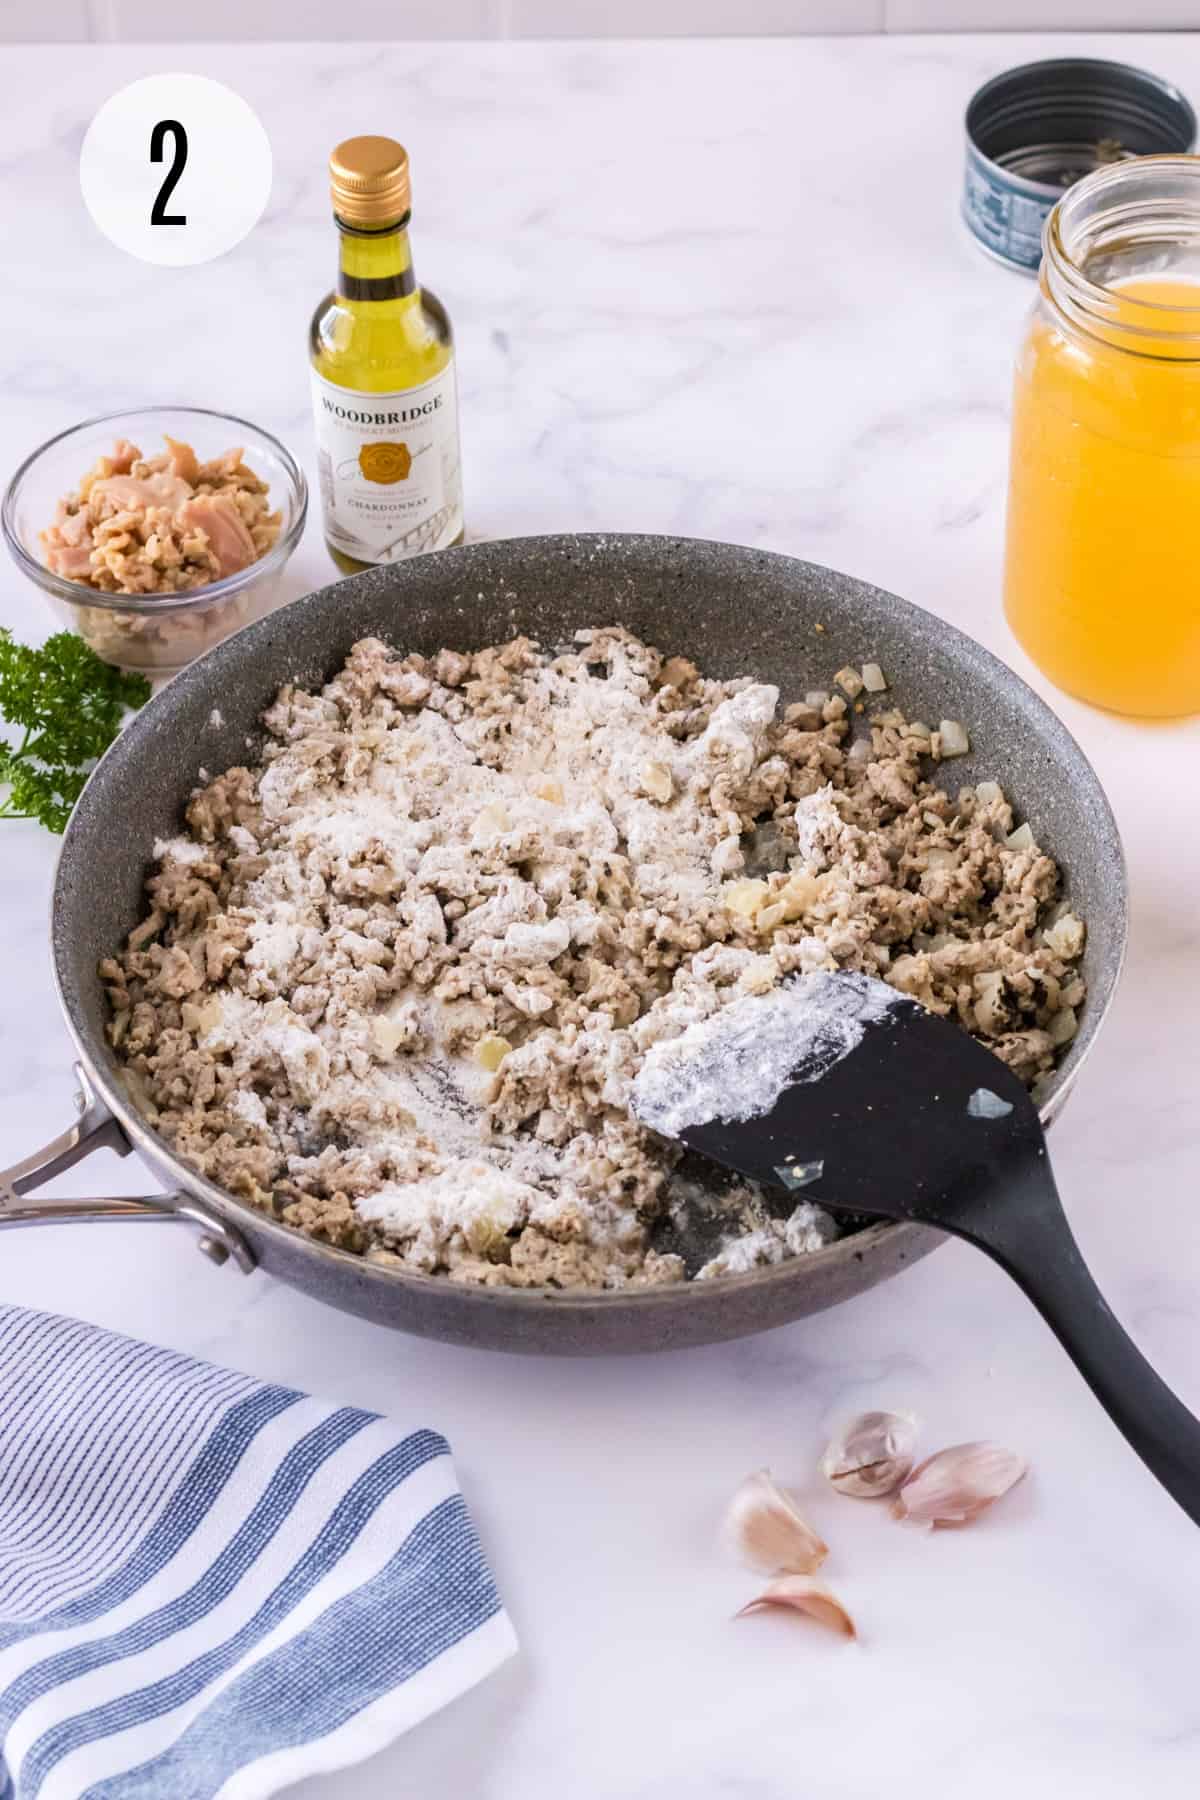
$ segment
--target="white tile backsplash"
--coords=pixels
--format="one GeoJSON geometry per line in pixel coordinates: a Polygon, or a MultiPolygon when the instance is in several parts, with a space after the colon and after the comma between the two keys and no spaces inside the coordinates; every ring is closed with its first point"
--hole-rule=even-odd
{"type": "Polygon", "coordinates": [[[0,42],[87,41],[160,42],[278,40],[382,40],[519,37],[656,37],[874,32],[1195,29],[1200,27],[1200,0],[205,0],[203,7],[185,6],[174,0],[0,0],[0,42]]]}
{"type": "Polygon", "coordinates": [[[507,34],[524,38],[777,35],[812,33],[843,34],[877,32],[884,28],[884,0],[505,0],[507,34]]]}
{"type": "Polygon", "coordinates": [[[495,37],[500,8],[491,0],[208,0],[200,7],[164,4],[162,0],[101,0],[110,18],[105,36],[118,41],[164,42],[262,40],[320,41],[353,39],[383,41],[495,37]]]}
{"type": "Polygon", "coordinates": [[[41,0],[37,5],[30,0],[0,0],[0,42],[18,43],[43,42],[72,42],[86,40],[92,35],[88,0],[41,0]]]}
{"type": "Polygon", "coordinates": [[[1111,0],[885,0],[885,29],[894,32],[1031,31],[1140,31],[1194,29],[1200,26],[1200,0],[1111,0]]]}

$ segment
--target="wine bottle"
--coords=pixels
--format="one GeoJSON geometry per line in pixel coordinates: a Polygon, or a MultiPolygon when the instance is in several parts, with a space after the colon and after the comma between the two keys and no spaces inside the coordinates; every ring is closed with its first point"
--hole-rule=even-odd
{"type": "Polygon", "coordinates": [[[384,136],[359,136],[339,144],[330,160],[332,200],[340,244],[336,285],[316,309],[310,330],[310,357],[319,482],[326,542],[336,564],[348,573],[462,542],[463,514],[455,359],[450,321],[440,300],[416,283],[409,240],[410,186],[408,155],[402,145],[384,136]]]}

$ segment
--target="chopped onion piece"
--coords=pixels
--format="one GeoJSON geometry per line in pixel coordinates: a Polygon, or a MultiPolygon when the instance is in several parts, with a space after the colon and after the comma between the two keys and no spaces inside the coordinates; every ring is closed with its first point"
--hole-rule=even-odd
{"type": "Polygon", "coordinates": [[[967,731],[960,722],[951,720],[941,720],[939,728],[942,758],[951,758],[968,754],[970,750],[970,743],[967,731]]]}
{"type": "Polygon", "coordinates": [[[864,684],[856,669],[848,665],[840,669],[836,674],[834,679],[851,699],[856,698],[863,690],[864,684]]]}
{"type": "Polygon", "coordinates": [[[978,783],[975,791],[978,802],[985,805],[1003,801],[1004,797],[1003,791],[999,784],[991,780],[978,783]]]}
{"type": "Polygon", "coordinates": [[[1085,928],[1081,920],[1066,909],[1044,929],[1044,943],[1057,955],[1071,961],[1082,953],[1085,939],[1085,928]]]}
{"type": "Polygon", "coordinates": [[[889,684],[879,664],[874,662],[868,662],[863,665],[861,671],[863,685],[868,692],[875,693],[885,692],[889,684]]]}
{"type": "Polygon", "coordinates": [[[1072,1007],[1066,1006],[1052,1016],[1047,1027],[1047,1033],[1053,1045],[1057,1048],[1067,1043],[1075,1036],[1078,1029],[1077,1015],[1072,1007]]]}
{"type": "Polygon", "coordinates": [[[1006,847],[1013,850],[1025,850],[1035,847],[1035,840],[1030,825],[1026,821],[1005,838],[1006,847]]]}

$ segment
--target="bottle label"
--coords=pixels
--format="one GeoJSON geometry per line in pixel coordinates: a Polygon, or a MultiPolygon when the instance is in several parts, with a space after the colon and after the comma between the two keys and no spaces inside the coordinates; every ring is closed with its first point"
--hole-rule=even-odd
{"type": "Polygon", "coordinates": [[[333,546],[359,561],[387,564],[450,545],[462,531],[463,521],[455,369],[453,359],[440,374],[420,386],[397,392],[367,393],[338,386],[311,370],[319,480],[326,534],[333,546]]]}

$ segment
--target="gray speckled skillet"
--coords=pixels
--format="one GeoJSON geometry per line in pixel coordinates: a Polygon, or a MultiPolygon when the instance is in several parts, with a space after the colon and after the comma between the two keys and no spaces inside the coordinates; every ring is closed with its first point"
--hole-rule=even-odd
{"type": "Polygon", "coordinates": [[[1088,922],[1088,1004],[1044,1109],[1047,1118],[1061,1106],[1107,1011],[1125,950],[1126,910],[1122,853],[1110,808],[1089,762],[1055,716],[999,660],[942,621],[860,581],[805,562],[718,543],[630,535],[535,537],[478,545],[363,574],[309,596],[243,631],[180,674],[132,721],[91,779],[65,836],[53,896],[53,955],[63,1006],[80,1058],[84,1094],[76,1127],[0,1179],[0,1205],[15,1224],[73,1217],[183,1217],[198,1225],[208,1254],[266,1271],[324,1301],[391,1326],[464,1344],[525,1352],[634,1352],[727,1339],[816,1312],[864,1291],[937,1245],[938,1235],[907,1225],[872,1226],[820,1252],[745,1276],[643,1291],[594,1294],[470,1288],[372,1265],[278,1225],[187,1169],[135,1113],[104,1035],[105,1004],[95,968],[138,919],[154,839],[174,833],[201,766],[213,774],[244,759],[261,710],[284,680],[314,683],[332,675],[358,637],[376,634],[408,650],[473,649],[522,633],[556,644],[582,625],[618,622],[719,676],[753,675],[780,684],[785,700],[828,682],[843,662],[878,659],[892,681],[895,701],[913,717],[963,719],[971,733],[973,754],[945,771],[953,784],[997,777],[1063,867],[1074,905],[1088,922]],[[100,1143],[135,1149],[166,1185],[166,1193],[136,1201],[25,1201],[31,1188],[100,1143]]]}

